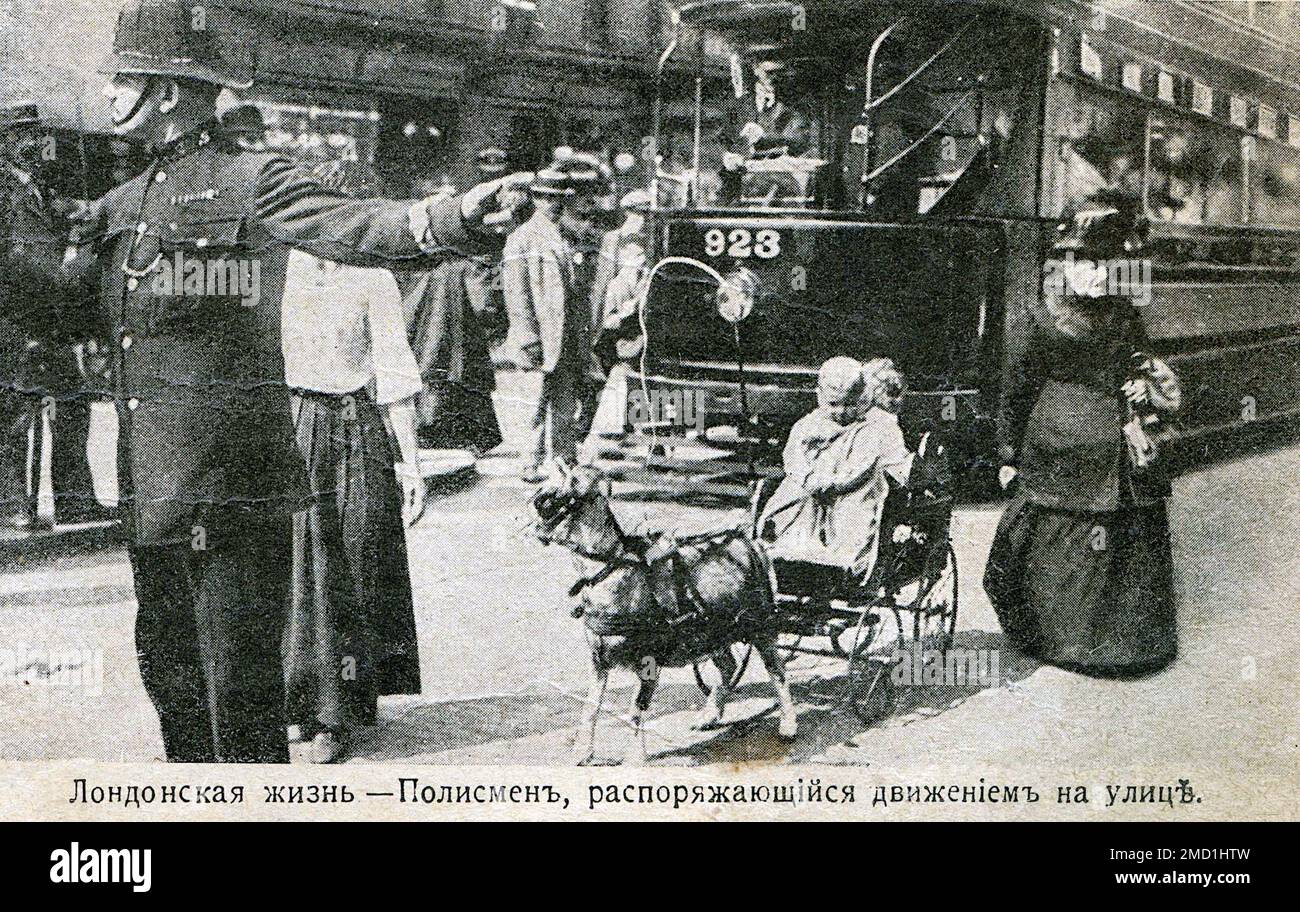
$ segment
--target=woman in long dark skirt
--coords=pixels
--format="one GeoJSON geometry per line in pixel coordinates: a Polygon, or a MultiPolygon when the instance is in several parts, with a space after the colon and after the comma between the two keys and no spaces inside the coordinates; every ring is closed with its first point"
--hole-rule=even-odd
{"type": "Polygon", "coordinates": [[[1131,215],[1115,208],[1080,214],[1067,238],[1057,246],[1059,285],[1046,288],[1046,313],[1037,316],[1004,398],[1003,482],[1019,477],[1019,492],[1000,521],[983,582],[1011,645],[1042,662],[1094,674],[1126,677],[1155,671],[1173,660],[1177,651],[1176,609],[1166,500],[1171,488],[1151,441],[1162,418],[1177,410],[1181,400],[1177,378],[1165,363],[1147,353],[1148,342],[1141,316],[1126,288],[1116,288],[1114,265],[1141,241],[1131,215]]]}
{"type": "Polygon", "coordinates": [[[451,258],[427,272],[405,276],[402,284],[412,346],[424,384],[417,401],[421,439],[438,448],[467,448],[482,456],[503,442],[492,396],[496,382],[486,334],[480,320],[487,316],[475,308],[475,302],[484,307],[493,296],[494,269],[488,257],[472,258],[451,258]]]}
{"type": "Polygon", "coordinates": [[[287,382],[293,390],[293,415],[299,447],[307,464],[313,496],[312,507],[295,515],[292,603],[284,637],[287,713],[292,735],[312,742],[310,760],[331,763],[345,753],[354,728],[374,723],[379,695],[420,693],[420,670],[403,517],[414,523],[423,507],[424,487],[418,472],[413,398],[420,390],[419,373],[407,340],[397,283],[389,272],[337,265],[297,251],[290,254],[284,299],[283,332],[287,382]],[[401,462],[396,464],[388,427],[400,449],[401,462]]]}

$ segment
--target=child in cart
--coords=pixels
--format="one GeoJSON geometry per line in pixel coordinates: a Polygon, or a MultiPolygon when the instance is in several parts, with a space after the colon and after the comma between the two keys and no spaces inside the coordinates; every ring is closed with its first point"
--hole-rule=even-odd
{"type": "MultiPolygon", "coordinates": [[[[818,407],[793,426],[784,454],[785,477],[764,509],[757,528],[775,560],[815,564],[844,570],[859,580],[869,578],[876,562],[883,509],[891,478],[901,486],[907,483],[913,457],[905,445],[897,416],[906,388],[905,380],[890,359],[879,358],[862,365],[843,357],[829,359],[819,371],[818,407]]],[[[895,532],[906,537],[910,531],[902,527],[895,532]]]]}

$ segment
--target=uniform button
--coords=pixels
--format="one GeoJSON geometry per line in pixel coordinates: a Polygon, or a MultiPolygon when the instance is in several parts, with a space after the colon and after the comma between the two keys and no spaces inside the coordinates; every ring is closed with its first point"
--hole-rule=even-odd
{"type": "Polygon", "coordinates": [[[133,338],[128,335],[122,337],[121,343],[122,350],[126,350],[130,349],[133,344],[133,338]]]}
{"type": "Polygon", "coordinates": [[[156,174],[155,179],[156,183],[162,183],[166,182],[167,178],[167,173],[161,171],[156,174]]]}
{"type": "Polygon", "coordinates": [[[128,409],[132,411],[136,410],[139,406],[139,400],[135,398],[130,398],[127,403],[128,409]]]}
{"type": "Polygon", "coordinates": [[[126,286],[129,291],[133,291],[137,289],[139,285],[139,280],[135,277],[130,277],[127,281],[126,286]]]}

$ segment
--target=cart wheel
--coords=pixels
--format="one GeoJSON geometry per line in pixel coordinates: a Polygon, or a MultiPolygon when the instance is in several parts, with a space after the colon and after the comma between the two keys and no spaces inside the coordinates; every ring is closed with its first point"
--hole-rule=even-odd
{"type": "MultiPolygon", "coordinates": [[[[744,676],[753,651],[753,645],[745,644],[743,654],[736,662],[737,669],[727,688],[728,692],[734,690],[744,676]]],[[[711,695],[712,689],[704,680],[700,668],[701,663],[697,662],[692,666],[696,683],[701,692],[707,697],[711,695]]],[[[732,646],[733,660],[736,656],[735,649],[738,647],[732,646]]]]}
{"type": "Polygon", "coordinates": [[[857,623],[848,623],[841,631],[828,633],[828,638],[831,649],[838,656],[845,659],[869,648],[875,640],[881,621],[879,612],[863,606],[857,623]]]}
{"type": "Polygon", "coordinates": [[[893,656],[904,642],[903,620],[897,610],[865,611],[863,621],[859,626],[862,638],[857,642],[847,641],[848,671],[844,698],[864,725],[871,725],[887,717],[894,707],[894,688],[891,672],[894,665],[893,656]]]}
{"type": "Polygon", "coordinates": [[[958,610],[958,567],[955,551],[950,542],[946,547],[935,552],[927,562],[927,567],[922,575],[916,598],[909,610],[912,614],[914,628],[913,637],[924,648],[936,648],[945,651],[951,647],[955,636],[958,610]]]}
{"type": "Polygon", "coordinates": [[[866,725],[872,725],[888,716],[893,707],[894,699],[893,682],[891,673],[892,663],[885,658],[862,650],[849,659],[848,678],[845,698],[859,719],[866,725]]]}

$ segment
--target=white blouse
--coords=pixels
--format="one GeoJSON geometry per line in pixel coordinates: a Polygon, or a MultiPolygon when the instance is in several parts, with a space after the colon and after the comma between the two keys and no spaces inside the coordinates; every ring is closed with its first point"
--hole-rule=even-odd
{"type": "Polygon", "coordinates": [[[354,267],[323,260],[296,249],[289,254],[282,308],[282,345],[287,386],[331,394],[347,394],[366,387],[377,404],[384,405],[410,398],[422,389],[421,376],[406,333],[400,292],[394,276],[386,270],[354,267]]]}

